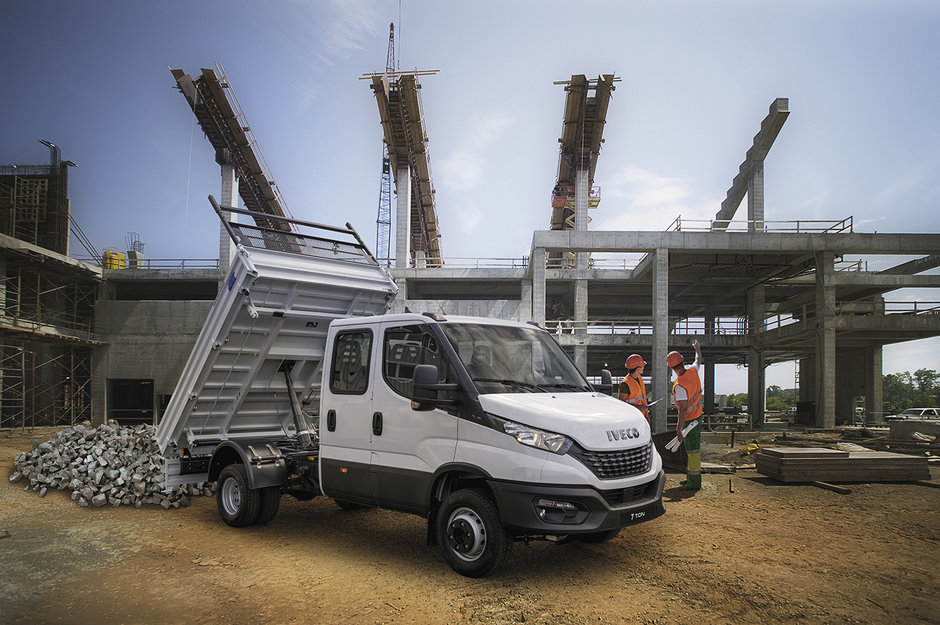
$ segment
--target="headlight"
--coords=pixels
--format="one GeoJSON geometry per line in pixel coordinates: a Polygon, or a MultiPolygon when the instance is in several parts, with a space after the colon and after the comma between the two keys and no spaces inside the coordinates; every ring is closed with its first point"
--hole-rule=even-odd
{"type": "Polygon", "coordinates": [[[519,443],[561,455],[565,454],[571,447],[572,441],[565,436],[509,421],[501,421],[503,430],[507,434],[514,437],[519,443]]]}

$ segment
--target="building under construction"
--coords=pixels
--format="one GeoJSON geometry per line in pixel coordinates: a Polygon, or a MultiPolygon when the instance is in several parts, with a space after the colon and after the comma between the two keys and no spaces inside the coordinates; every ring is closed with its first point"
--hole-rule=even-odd
{"type": "Polygon", "coordinates": [[[100,268],[87,265],[69,257],[69,225],[68,172],[72,162],[61,160],[59,148],[48,141],[42,141],[50,150],[50,164],[0,166],[0,427],[67,424],[92,418],[91,385],[92,353],[103,344],[94,332],[95,299],[102,273],[100,268]]]}
{"type": "MultiPolygon", "coordinates": [[[[923,273],[940,265],[940,234],[908,233],[874,234],[855,232],[851,215],[827,221],[767,221],[763,203],[764,161],[790,113],[787,99],[774,99],[757,132],[715,218],[703,223],[677,219],[667,231],[590,231],[588,211],[600,206],[601,194],[594,178],[617,77],[576,75],[557,83],[565,98],[557,172],[545,191],[547,229],[534,232],[529,257],[502,264],[450,262],[443,256],[418,79],[422,72],[367,74],[383,128],[380,136],[397,196],[389,271],[400,288],[393,309],[491,316],[546,324],[582,371],[593,377],[606,367],[618,375],[626,355],[639,352],[650,364],[652,398],[668,396],[665,355],[674,348],[689,354],[692,339],[703,345],[706,412],[715,408],[715,364],[747,366],[750,411],[757,427],[763,426],[765,367],[783,361],[799,362],[800,420],[828,427],[853,420],[860,405],[868,423],[882,419],[882,346],[940,334],[940,311],[935,304],[891,302],[885,295],[899,288],[940,287],[940,276],[923,273]],[[846,256],[909,255],[917,259],[886,269],[871,271],[864,261],[845,262],[846,256]],[[746,214],[737,214],[746,197],[746,214]]],[[[200,267],[161,267],[158,261],[80,263],[68,257],[66,169],[55,149],[50,166],[0,168],[0,262],[3,266],[3,358],[0,427],[110,419],[152,422],[160,417],[227,268],[232,249],[220,230],[219,262],[200,267]],[[56,226],[36,227],[40,219],[56,226]]],[[[219,67],[194,77],[175,69],[172,77],[202,127],[221,169],[220,204],[237,207],[239,198],[254,211],[283,217],[287,208],[273,184],[227,80],[219,67]]],[[[652,411],[654,431],[666,430],[666,401],[652,411]]],[[[276,220],[256,226],[270,236],[277,235],[276,220]]]]}

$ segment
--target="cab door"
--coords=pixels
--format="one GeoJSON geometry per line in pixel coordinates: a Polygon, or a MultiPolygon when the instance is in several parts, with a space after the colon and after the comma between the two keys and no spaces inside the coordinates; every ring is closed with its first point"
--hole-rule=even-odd
{"type": "Polygon", "coordinates": [[[438,339],[427,324],[403,324],[399,323],[382,324],[377,341],[381,341],[381,360],[378,369],[381,373],[375,376],[372,403],[373,418],[371,467],[374,499],[379,506],[418,512],[426,510],[433,475],[438,468],[454,460],[457,441],[457,408],[416,411],[411,408],[412,377],[415,366],[419,364],[437,365],[440,382],[452,382],[451,368],[438,339]]]}
{"type": "Polygon", "coordinates": [[[339,330],[331,344],[332,352],[329,362],[329,370],[325,372],[320,415],[320,463],[321,487],[325,494],[333,498],[374,506],[370,473],[370,459],[372,440],[372,396],[375,376],[371,366],[374,356],[375,340],[372,328],[350,328],[339,330]]]}

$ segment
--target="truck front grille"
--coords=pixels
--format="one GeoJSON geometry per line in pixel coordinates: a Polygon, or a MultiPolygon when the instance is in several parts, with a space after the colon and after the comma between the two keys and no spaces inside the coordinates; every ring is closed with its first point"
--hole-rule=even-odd
{"type": "Polygon", "coordinates": [[[647,472],[651,466],[652,454],[652,441],[643,446],[635,449],[612,451],[593,451],[583,449],[575,445],[568,453],[576,458],[586,466],[600,479],[617,479],[641,474],[647,472]]]}

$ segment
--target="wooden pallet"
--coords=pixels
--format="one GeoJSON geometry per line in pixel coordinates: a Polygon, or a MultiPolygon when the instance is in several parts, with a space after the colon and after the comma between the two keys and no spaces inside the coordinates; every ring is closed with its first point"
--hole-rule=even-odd
{"type": "Polygon", "coordinates": [[[756,471],[781,482],[813,482],[817,481],[834,482],[911,482],[930,479],[927,458],[887,452],[848,452],[824,448],[764,448],[755,454],[756,471]]]}

